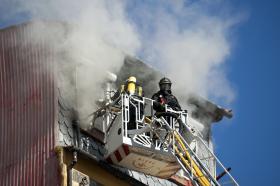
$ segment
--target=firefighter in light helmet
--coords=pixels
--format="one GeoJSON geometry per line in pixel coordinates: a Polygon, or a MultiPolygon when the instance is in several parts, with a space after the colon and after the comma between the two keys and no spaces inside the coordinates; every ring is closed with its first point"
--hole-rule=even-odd
{"type": "Polygon", "coordinates": [[[152,99],[156,101],[155,103],[154,101],[154,109],[158,112],[164,112],[165,110],[165,104],[166,104],[172,108],[174,110],[178,111],[182,110],[181,107],[178,102],[177,98],[173,95],[172,94],[171,87],[172,83],[169,78],[163,77],[159,82],[159,86],[160,90],[152,96],[152,99]]]}
{"type": "MultiPolygon", "coordinates": [[[[138,82],[137,81],[136,77],[132,76],[130,76],[126,81],[126,83],[123,88],[124,88],[124,92],[132,97],[137,97],[138,100],[143,100],[142,95],[143,97],[143,93],[142,88],[138,82]]],[[[136,129],[136,115],[137,114],[140,114],[140,117],[143,117],[144,111],[144,105],[143,103],[139,103],[140,104],[139,107],[136,108],[139,109],[136,113],[136,111],[135,105],[139,105],[138,104],[138,102],[132,99],[130,99],[129,106],[130,115],[127,127],[128,130],[131,130],[136,129]]]]}

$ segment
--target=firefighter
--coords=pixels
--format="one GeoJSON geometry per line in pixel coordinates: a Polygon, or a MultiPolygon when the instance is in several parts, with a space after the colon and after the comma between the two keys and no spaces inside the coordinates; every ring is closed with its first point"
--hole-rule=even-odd
{"type": "MultiPolygon", "coordinates": [[[[153,108],[156,112],[155,115],[160,118],[162,115],[169,124],[170,125],[173,118],[178,118],[178,115],[176,114],[167,113],[165,109],[166,104],[167,105],[176,111],[180,111],[182,110],[181,107],[178,102],[177,98],[173,95],[172,96],[171,86],[172,84],[169,78],[163,77],[159,82],[159,86],[160,90],[152,96],[153,101],[154,100],[153,104],[153,108]]],[[[166,140],[168,133],[167,134],[168,129],[163,126],[162,136],[164,136],[166,137],[162,137],[166,140]]],[[[183,127],[180,121],[182,120],[178,120],[180,126],[176,127],[179,132],[181,133],[183,127]]],[[[158,138],[154,136],[153,135],[153,140],[155,140],[158,138]]]]}
{"type": "MultiPolygon", "coordinates": [[[[127,80],[125,85],[121,88],[125,90],[122,90],[132,97],[134,97],[138,99],[138,100],[142,100],[143,93],[142,88],[138,82],[137,81],[136,77],[132,76],[130,76],[127,80]]],[[[130,115],[128,124],[127,129],[130,130],[136,129],[136,114],[139,114],[141,118],[144,114],[144,104],[142,103],[140,103],[140,107],[138,111],[138,113],[136,113],[136,110],[135,105],[139,105],[137,104],[139,103],[132,99],[130,99],[129,109],[130,111],[130,115]]]]}
{"type": "Polygon", "coordinates": [[[173,95],[172,96],[171,86],[172,84],[169,78],[163,77],[159,82],[159,86],[160,90],[152,96],[152,99],[155,100],[153,107],[156,112],[165,112],[165,106],[166,104],[174,110],[176,111],[180,111],[182,110],[181,107],[178,102],[177,98],[173,95]]]}

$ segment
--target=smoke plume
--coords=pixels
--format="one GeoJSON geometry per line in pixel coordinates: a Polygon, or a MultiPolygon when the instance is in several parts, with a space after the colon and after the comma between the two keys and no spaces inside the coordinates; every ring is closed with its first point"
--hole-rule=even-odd
{"type": "Polygon", "coordinates": [[[234,94],[229,82],[226,77],[225,70],[225,62],[231,51],[230,32],[232,28],[240,19],[225,12],[228,8],[224,6],[222,1],[212,1],[212,3],[207,1],[165,1],[165,3],[151,4],[140,4],[131,11],[135,14],[135,19],[142,24],[138,24],[139,32],[142,37],[142,57],[164,73],[173,80],[173,87],[177,95],[182,99],[186,98],[186,94],[193,93],[201,95],[204,97],[215,99],[227,104],[234,100],[234,94]],[[213,12],[217,5],[225,9],[215,12],[213,12]]]}
{"type": "Polygon", "coordinates": [[[224,102],[233,101],[234,95],[224,70],[226,59],[230,54],[231,48],[229,34],[232,27],[237,21],[233,18],[228,18],[232,15],[226,14],[221,11],[217,11],[217,7],[221,7],[222,1],[183,1],[179,0],[173,1],[136,1],[114,0],[84,0],[80,1],[58,0],[39,1],[31,0],[15,0],[10,2],[4,1],[1,12],[3,12],[2,21],[34,20],[60,21],[71,25],[67,32],[55,26],[40,21],[33,25],[33,29],[38,30],[38,34],[43,34],[47,32],[50,37],[50,42],[57,42],[64,38],[63,42],[59,42],[57,49],[65,56],[57,58],[62,68],[67,69],[62,76],[63,82],[61,86],[67,89],[71,87],[67,72],[77,81],[77,90],[79,94],[79,109],[82,114],[86,115],[93,111],[95,99],[102,97],[102,83],[107,71],[116,72],[121,67],[125,54],[139,57],[171,78],[173,82],[174,93],[183,101],[189,93],[196,93],[206,97],[220,98],[224,102]],[[71,69],[71,60],[79,64],[76,70],[71,69]]]}

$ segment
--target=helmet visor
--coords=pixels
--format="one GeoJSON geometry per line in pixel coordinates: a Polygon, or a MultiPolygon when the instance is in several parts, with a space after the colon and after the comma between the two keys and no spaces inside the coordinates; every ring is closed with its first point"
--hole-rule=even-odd
{"type": "Polygon", "coordinates": [[[160,86],[160,90],[163,91],[170,91],[171,89],[171,84],[161,84],[160,86]]]}

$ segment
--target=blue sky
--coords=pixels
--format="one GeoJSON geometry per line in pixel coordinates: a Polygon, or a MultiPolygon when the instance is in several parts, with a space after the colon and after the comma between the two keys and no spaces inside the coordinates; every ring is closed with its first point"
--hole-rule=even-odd
{"type": "Polygon", "coordinates": [[[278,176],[277,172],[280,165],[279,154],[279,138],[280,124],[278,116],[280,100],[279,74],[280,64],[279,58],[280,50],[280,22],[279,1],[242,1],[236,0],[231,2],[235,7],[245,10],[249,13],[248,19],[243,22],[235,32],[236,42],[231,56],[228,60],[229,78],[233,85],[237,91],[237,97],[234,103],[234,118],[230,121],[225,121],[219,124],[214,127],[214,134],[217,145],[217,152],[219,156],[229,166],[233,168],[232,173],[242,185],[279,185],[278,176]]]}
{"type": "MultiPolygon", "coordinates": [[[[229,120],[226,119],[215,125],[213,130],[217,155],[227,167],[232,167],[232,173],[241,185],[249,186],[268,185],[277,185],[277,174],[280,163],[278,156],[280,146],[278,136],[280,129],[278,115],[280,100],[279,74],[280,64],[279,58],[280,52],[280,5],[279,1],[273,0],[269,1],[251,0],[244,1],[240,0],[232,0],[228,2],[235,12],[239,11],[246,14],[246,18],[234,28],[232,35],[233,44],[231,54],[227,59],[226,67],[228,79],[231,83],[236,92],[236,98],[232,106],[234,113],[233,119],[229,120]]],[[[15,17],[7,18],[0,17],[0,29],[8,25],[28,19],[28,14],[22,13],[15,17]]],[[[0,10],[4,10],[4,5],[0,10]]]]}

